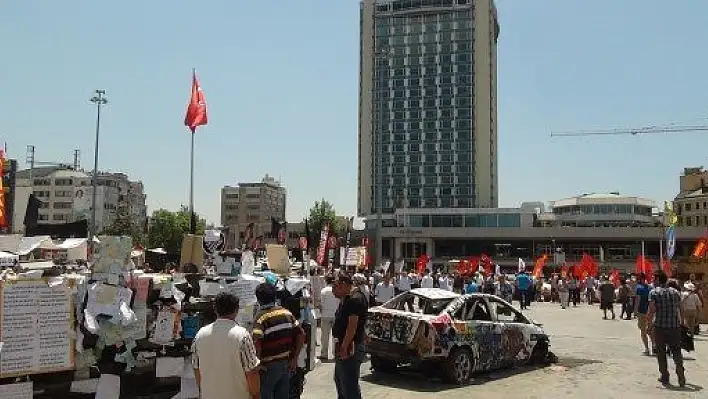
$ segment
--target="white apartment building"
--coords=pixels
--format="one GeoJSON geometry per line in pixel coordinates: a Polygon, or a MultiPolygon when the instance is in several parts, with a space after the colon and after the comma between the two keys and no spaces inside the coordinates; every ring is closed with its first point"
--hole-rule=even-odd
{"type": "MultiPolygon", "coordinates": [[[[50,224],[58,224],[72,222],[84,219],[90,221],[92,217],[92,200],[93,192],[90,173],[65,167],[38,167],[31,170],[18,171],[16,178],[16,203],[13,218],[16,233],[21,233],[24,229],[24,221],[29,195],[32,191],[41,203],[39,213],[39,223],[50,224]]],[[[96,225],[99,233],[111,224],[118,214],[127,213],[138,226],[145,226],[147,221],[146,197],[142,182],[129,180],[127,174],[99,172],[96,196],[96,225]]]]}

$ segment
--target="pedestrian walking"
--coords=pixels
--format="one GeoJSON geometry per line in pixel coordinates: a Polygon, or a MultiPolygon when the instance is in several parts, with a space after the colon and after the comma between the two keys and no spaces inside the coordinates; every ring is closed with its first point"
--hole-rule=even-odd
{"type": "Polygon", "coordinates": [[[649,299],[648,319],[650,332],[653,332],[656,344],[658,365],[660,374],[659,381],[665,386],[669,385],[670,379],[667,363],[667,346],[670,351],[674,362],[679,386],[684,387],[686,383],[681,346],[681,326],[682,320],[681,295],[676,289],[667,286],[667,276],[662,270],[654,273],[655,288],[650,292],[649,299]]]}
{"type": "Polygon", "coordinates": [[[601,284],[599,288],[600,294],[600,307],[603,312],[603,319],[607,320],[607,311],[610,310],[612,315],[612,319],[615,319],[616,317],[614,309],[615,295],[615,288],[613,284],[609,280],[607,276],[602,276],[602,280],[601,284]]]}
{"type": "Polygon", "coordinates": [[[569,284],[566,278],[562,277],[557,281],[557,286],[561,308],[566,309],[569,304],[569,297],[570,291],[569,284]]]}
{"type": "Polygon", "coordinates": [[[522,310],[527,308],[531,298],[528,298],[529,292],[529,288],[532,283],[532,281],[526,270],[523,270],[516,275],[515,284],[520,293],[520,307],[522,310]]]}
{"type": "Polygon", "coordinates": [[[636,317],[636,302],[637,298],[636,294],[637,290],[637,277],[634,275],[632,275],[628,283],[629,287],[629,294],[630,318],[636,317]]]}
{"type": "Polygon", "coordinates": [[[383,282],[379,283],[379,285],[375,287],[375,303],[377,306],[387,302],[392,299],[395,295],[393,284],[391,283],[391,279],[390,275],[385,275],[383,282]]]}
{"type": "Polygon", "coordinates": [[[618,301],[621,305],[621,310],[620,319],[624,318],[627,320],[631,320],[631,313],[629,299],[629,286],[627,280],[622,280],[620,286],[618,290],[618,301]]]}
{"type": "Polygon", "coordinates": [[[359,384],[360,369],[365,357],[365,334],[364,329],[368,306],[366,298],[352,283],[351,277],[341,270],[337,275],[333,287],[334,294],[341,302],[335,317],[333,332],[335,339],[336,360],[335,364],[334,379],[336,386],[338,399],[361,399],[361,392],[359,384]]]}
{"type": "Polygon", "coordinates": [[[580,282],[577,277],[573,276],[570,278],[569,285],[570,301],[572,301],[574,307],[578,307],[577,306],[580,301],[580,282]]]}
{"type": "Polygon", "coordinates": [[[256,316],[252,333],[255,342],[256,350],[261,360],[261,399],[288,399],[290,390],[290,373],[296,370],[298,357],[305,341],[305,334],[296,318],[286,309],[276,304],[277,294],[276,287],[268,282],[260,284],[256,289],[256,298],[260,307],[260,311],[256,316]]]}
{"type": "MultiPolygon", "coordinates": [[[[326,360],[330,359],[330,346],[332,326],[333,326],[335,315],[339,305],[339,299],[336,298],[333,292],[332,284],[334,280],[333,276],[328,276],[326,279],[327,286],[322,289],[320,297],[322,305],[321,316],[321,347],[320,358],[326,360]]],[[[390,290],[394,290],[392,286],[390,290]]]]}
{"type": "Polygon", "coordinates": [[[258,369],[259,361],[253,341],[247,330],[237,324],[235,320],[239,307],[239,298],[230,293],[219,293],[214,300],[214,307],[217,317],[216,321],[199,329],[192,343],[192,365],[194,369],[195,377],[200,393],[200,398],[207,399],[220,399],[243,398],[260,399],[261,395],[258,369]]]}
{"type": "Polygon", "coordinates": [[[689,329],[689,334],[694,335],[697,323],[697,315],[701,312],[703,304],[699,296],[695,291],[696,288],[694,284],[690,282],[686,282],[684,285],[684,291],[682,294],[681,304],[683,312],[683,319],[684,325],[689,329]]]}
{"type": "Polygon", "coordinates": [[[510,303],[512,302],[513,298],[513,287],[506,279],[505,275],[500,275],[496,284],[495,289],[496,289],[495,294],[499,297],[510,303]]]}
{"type": "Polygon", "coordinates": [[[634,303],[634,314],[636,314],[638,327],[640,331],[640,337],[645,349],[643,354],[648,356],[652,354],[649,345],[650,341],[654,353],[656,353],[653,335],[649,332],[649,324],[647,318],[649,303],[649,296],[651,288],[646,282],[646,277],[644,273],[640,273],[637,277],[636,283],[636,300],[634,303]]]}

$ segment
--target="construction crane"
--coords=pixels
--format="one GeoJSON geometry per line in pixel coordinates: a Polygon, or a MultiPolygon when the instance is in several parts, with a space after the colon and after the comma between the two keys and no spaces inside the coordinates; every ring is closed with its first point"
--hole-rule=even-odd
{"type": "Polygon", "coordinates": [[[551,132],[550,137],[575,137],[584,136],[607,135],[633,135],[656,134],[684,133],[689,132],[708,131],[708,125],[704,124],[690,125],[686,125],[668,124],[670,125],[656,126],[648,126],[639,128],[617,129],[595,130],[564,131],[558,132],[551,132]]]}

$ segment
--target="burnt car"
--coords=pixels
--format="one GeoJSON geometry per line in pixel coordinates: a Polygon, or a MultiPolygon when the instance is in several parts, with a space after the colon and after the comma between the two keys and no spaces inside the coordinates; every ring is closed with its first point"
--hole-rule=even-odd
{"type": "Polygon", "coordinates": [[[473,373],[535,362],[544,362],[551,357],[549,338],[540,325],[531,321],[509,303],[498,297],[486,294],[476,294],[459,295],[449,291],[433,288],[420,288],[401,294],[384,304],[370,309],[366,324],[367,345],[372,367],[377,372],[388,372],[403,364],[411,364],[420,368],[428,375],[436,374],[448,383],[463,384],[468,381],[473,373]]]}

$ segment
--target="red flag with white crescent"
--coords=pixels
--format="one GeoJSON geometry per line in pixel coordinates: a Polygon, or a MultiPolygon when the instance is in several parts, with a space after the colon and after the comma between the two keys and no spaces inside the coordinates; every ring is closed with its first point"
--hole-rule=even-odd
{"type": "Polygon", "coordinates": [[[206,125],[208,121],[207,114],[207,108],[204,94],[194,69],[193,71],[193,80],[190,101],[187,108],[184,124],[194,133],[198,126],[206,125]]]}

